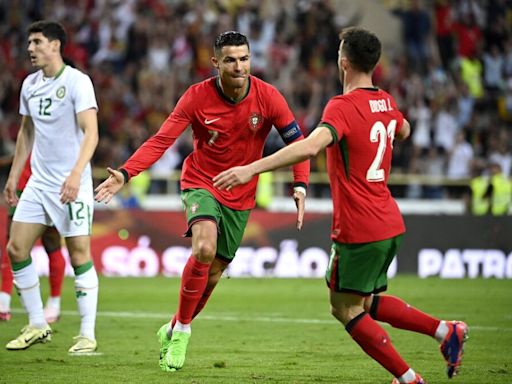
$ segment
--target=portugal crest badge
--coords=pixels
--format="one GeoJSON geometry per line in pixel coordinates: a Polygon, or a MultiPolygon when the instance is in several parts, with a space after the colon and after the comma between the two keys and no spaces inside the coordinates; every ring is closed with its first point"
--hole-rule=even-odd
{"type": "Polygon", "coordinates": [[[249,120],[249,125],[252,131],[256,131],[261,127],[263,120],[262,116],[258,114],[253,112],[250,117],[249,120]]]}

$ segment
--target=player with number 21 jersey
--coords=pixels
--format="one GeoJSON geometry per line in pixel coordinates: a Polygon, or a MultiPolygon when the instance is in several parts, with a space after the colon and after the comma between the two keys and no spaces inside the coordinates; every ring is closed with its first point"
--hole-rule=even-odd
{"type": "Polygon", "coordinates": [[[337,140],[326,149],[329,175],[334,206],[331,239],[340,243],[363,243],[384,240],[405,232],[405,226],[397,205],[386,185],[390,171],[394,136],[403,125],[403,116],[396,106],[395,99],[385,91],[375,88],[359,88],[347,94],[336,96],[331,99],[324,110],[320,125],[327,126],[337,140]]]}

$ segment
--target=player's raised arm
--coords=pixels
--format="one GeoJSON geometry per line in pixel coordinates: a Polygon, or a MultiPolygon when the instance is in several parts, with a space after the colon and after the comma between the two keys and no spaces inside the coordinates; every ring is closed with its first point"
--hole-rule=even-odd
{"type": "Polygon", "coordinates": [[[15,206],[18,201],[18,197],[16,193],[16,187],[25,163],[32,149],[34,138],[34,126],[30,116],[22,116],[20,128],[17,137],[14,157],[12,163],[10,172],[4,188],[4,197],[7,203],[11,206],[15,206]]]}

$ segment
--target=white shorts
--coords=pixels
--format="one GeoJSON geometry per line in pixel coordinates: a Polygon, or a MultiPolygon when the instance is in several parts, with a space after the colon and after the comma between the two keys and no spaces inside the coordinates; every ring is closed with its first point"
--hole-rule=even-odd
{"type": "Polygon", "coordinates": [[[13,217],[13,221],[29,223],[37,223],[49,226],[55,226],[62,237],[70,237],[87,235],[91,234],[92,221],[94,205],[92,188],[81,188],[77,198],[74,202],[66,204],[60,203],[60,194],[57,192],[41,190],[33,187],[27,186],[22,193],[13,217]]]}

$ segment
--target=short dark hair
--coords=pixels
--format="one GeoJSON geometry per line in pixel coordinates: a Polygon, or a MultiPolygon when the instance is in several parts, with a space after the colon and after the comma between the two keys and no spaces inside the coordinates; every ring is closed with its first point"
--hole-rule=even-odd
{"type": "Polygon", "coordinates": [[[343,30],[340,35],[340,38],[343,42],[342,50],[348,60],[355,69],[365,73],[371,73],[374,69],[380,58],[382,46],[380,41],[375,34],[365,29],[355,27],[351,27],[343,30]]]}
{"type": "Polygon", "coordinates": [[[41,33],[50,41],[59,40],[61,44],[60,49],[61,55],[67,41],[67,37],[66,32],[64,28],[60,23],[51,21],[36,21],[29,26],[27,31],[29,35],[33,33],[41,33]]]}
{"type": "Polygon", "coordinates": [[[226,46],[238,46],[247,45],[248,49],[250,50],[249,42],[246,36],[236,31],[228,31],[220,34],[216,37],[214,44],[214,51],[215,55],[220,55],[221,49],[226,46]]]}

